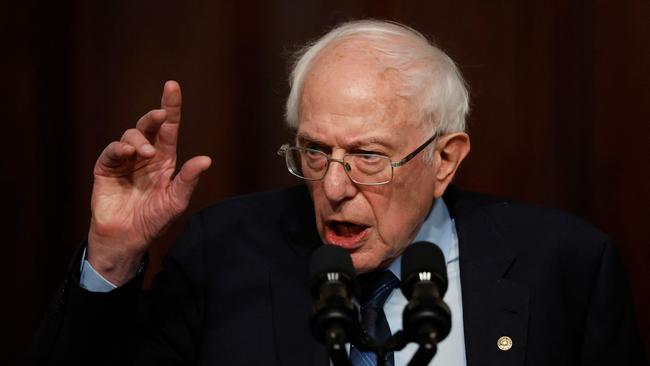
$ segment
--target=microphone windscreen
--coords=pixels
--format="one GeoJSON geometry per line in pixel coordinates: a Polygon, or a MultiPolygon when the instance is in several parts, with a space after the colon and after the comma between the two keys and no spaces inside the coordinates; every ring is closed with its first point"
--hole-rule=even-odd
{"type": "Polygon", "coordinates": [[[352,260],[348,252],[344,249],[338,246],[325,244],[315,250],[311,257],[310,270],[310,278],[313,279],[325,273],[334,272],[342,273],[354,279],[356,274],[353,265],[352,260]]]}
{"type": "Polygon", "coordinates": [[[408,246],[402,255],[401,270],[401,277],[403,282],[412,282],[411,278],[422,272],[428,272],[432,273],[431,281],[436,282],[441,293],[440,296],[444,296],[448,286],[446,265],[443,253],[438,246],[432,243],[423,241],[414,243],[408,246]]]}

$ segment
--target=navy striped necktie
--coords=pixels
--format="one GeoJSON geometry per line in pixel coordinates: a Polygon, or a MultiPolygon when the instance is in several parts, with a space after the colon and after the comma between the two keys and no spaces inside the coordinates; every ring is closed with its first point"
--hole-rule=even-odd
{"type": "MultiPolygon", "coordinates": [[[[383,309],[383,305],[392,291],[399,283],[397,277],[390,271],[384,271],[384,272],[365,274],[357,276],[362,290],[361,297],[361,331],[365,332],[381,344],[382,344],[392,335],[383,309]]],[[[373,366],[377,365],[376,355],[370,351],[364,351],[352,346],[350,352],[350,359],[353,366],[373,366]]],[[[386,366],[394,366],[394,354],[391,352],[386,355],[385,362],[386,366]]]]}

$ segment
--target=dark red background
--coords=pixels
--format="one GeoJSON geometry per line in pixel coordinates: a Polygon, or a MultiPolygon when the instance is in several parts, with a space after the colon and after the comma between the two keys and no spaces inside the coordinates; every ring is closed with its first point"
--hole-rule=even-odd
{"type": "MultiPolygon", "coordinates": [[[[190,212],[228,196],[295,184],[274,152],[289,137],[282,120],[289,56],[296,47],[342,20],[369,17],[402,21],[430,36],[458,62],[471,86],[472,106],[470,125],[473,149],[456,182],[462,187],[563,209],[584,217],[609,234],[624,258],[634,292],[637,315],[646,343],[650,347],[650,240],[647,208],[650,201],[648,152],[650,135],[647,108],[650,103],[649,45],[650,41],[650,2],[645,0],[613,1],[544,0],[526,1],[295,1],[78,1],[30,1],[7,3],[0,14],[2,21],[2,188],[5,228],[3,279],[3,306],[8,306],[8,351],[0,355],[0,363],[12,364],[22,356],[73,251],[87,232],[93,163],[104,146],[134,124],[141,114],[157,106],[163,81],[174,78],[182,84],[185,101],[180,146],[180,160],[203,153],[213,156],[214,164],[196,191],[190,212]]],[[[149,276],[158,270],[160,257],[182,226],[185,216],[154,249],[149,276]]]]}

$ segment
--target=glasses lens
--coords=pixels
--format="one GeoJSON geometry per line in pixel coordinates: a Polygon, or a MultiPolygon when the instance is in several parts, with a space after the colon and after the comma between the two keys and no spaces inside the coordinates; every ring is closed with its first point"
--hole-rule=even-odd
{"type": "Polygon", "coordinates": [[[392,178],[392,169],[390,159],[386,156],[374,154],[349,154],[345,156],[344,161],[350,165],[351,170],[347,173],[353,181],[363,184],[381,184],[389,182],[392,178]]]}
{"type": "Polygon", "coordinates": [[[310,149],[293,147],[288,149],[286,157],[287,165],[291,173],[299,177],[310,180],[317,180],[322,178],[326,171],[328,163],[327,155],[321,151],[310,149]]]}

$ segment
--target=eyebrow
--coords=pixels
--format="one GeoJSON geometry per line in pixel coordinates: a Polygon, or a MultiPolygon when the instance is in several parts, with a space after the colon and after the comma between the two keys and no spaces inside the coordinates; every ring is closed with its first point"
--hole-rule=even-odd
{"type": "MultiPolygon", "coordinates": [[[[347,150],[351,150],[356,148],[365,147],[371,145],[378,145],[391,150],[394,150],[394,145],[389,141],[376,137],[371,137],[367,138],[364,138],[354,141],[347,143],[342,147],[347,150]]],[[[309,134],[302,132],[296,134],[296,140],[302,142],[307,142],[312,143],[323,146],[328,146],[330,145],[319,139],[309,135],[309,134]]]]}

